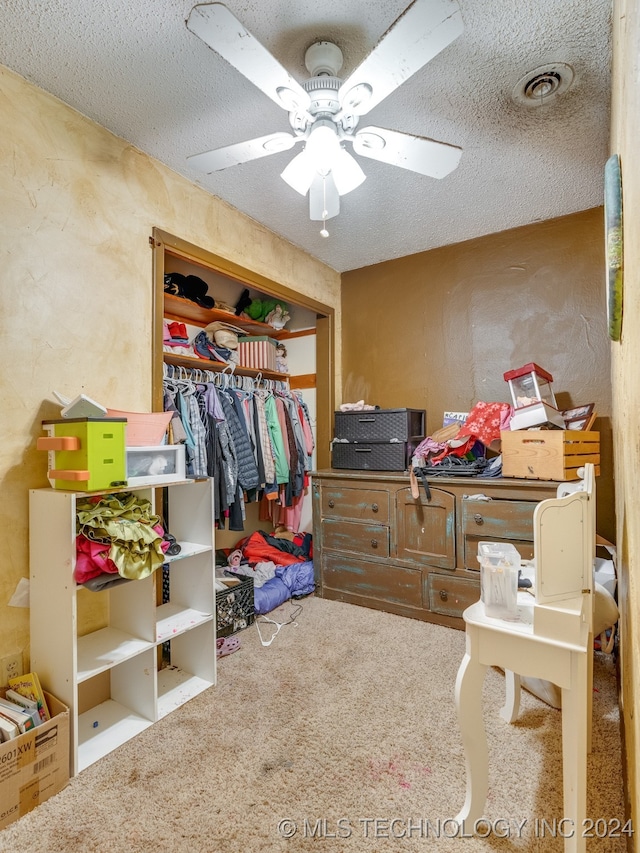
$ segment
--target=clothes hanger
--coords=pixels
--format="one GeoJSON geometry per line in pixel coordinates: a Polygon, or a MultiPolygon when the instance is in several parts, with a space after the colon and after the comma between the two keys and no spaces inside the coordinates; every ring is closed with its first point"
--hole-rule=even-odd
{"type": "Polygon", "coordinates": [[[297,618],[302,611],[302,605],[296,604],[289,618],[284,622],[280,622],[267,616],[260,616],[254,620],[262,646],[270,646],[277,636],[282,628],[287,625],[298,626],[297,618]],[[263,638],[260,628],[260,624],[270,624],[276,626],[270,638],[267,639],[263,638]]]}

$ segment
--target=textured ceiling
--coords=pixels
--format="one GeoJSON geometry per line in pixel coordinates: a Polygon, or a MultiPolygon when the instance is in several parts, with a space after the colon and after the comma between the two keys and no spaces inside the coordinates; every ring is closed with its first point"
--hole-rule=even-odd
{"type": "MultiPolygon", "coordinates": [[[[321,224],[308,219],[308,202],[279,177],[298,149],[283,152],[206,176],[192,169],[185,158],[189,155],[289,128],[288,115],[184,26],[194,0],[4,0],[0,5],[0,62],[339,271],[348,270],[602,204],[602,173],[608,154],[611,0],[459,0],[465,29],[462,35],[369,113],[365,122],[454,144],[464,149],[459,167],[441,181],[368,159],[358,158],[367,178],[361,186],[341,199],[341,214],[328,222],[329,238],[320,237],[321,224]],[[515,105],[511,91],[522,77],[545,63],[568,62],[576,75],[570,90],[538,108],[515,105]]],[[[230,0],[225,4],[246,27],[301,83],[309,77],[304,65],[305,48],[317,40],[334,41],[344,53],[343,79],[360,63],[409,2],[403,0],[230,0]]]]}

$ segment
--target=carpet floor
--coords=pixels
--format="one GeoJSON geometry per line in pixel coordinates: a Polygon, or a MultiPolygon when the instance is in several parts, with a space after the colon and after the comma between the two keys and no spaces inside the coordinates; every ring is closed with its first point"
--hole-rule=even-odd
{"type": "MultiPolygon", "coordinates": [[[[465,763],[454,704],[454,686],[465,643],[464,632],[313,596],[279,608],[269,616],[284,625],[269,645],[262,645],[256,625],[240,633],[241,650],[218,660],[218,683],[75,777],[63,791],[0,833],[0,852],[36,849],[48,853],[192,853],[274,853],[311,850],[338,853],[385,851],[448,851],[462,843],[467,851],[563,851],[562,825],[562,766],[561,713],[525,691],[518,720],[510,726],[498,714],[504,699],[504,675],[489,669],[484,686],[484,714],[489,746],[489,791],[480,836],[462,838],[453,820],[465,798],[465,763]]],[[[627,838],[615,828],[624,824],[619,712],[614,661],[608,655],[595,653],[593,747],[588,762],[588,814],[594,825],[588,853],[623,853],[627,838]]],[[[261,624],[262,639],[269,640],[277,626],[261,624]]]]}

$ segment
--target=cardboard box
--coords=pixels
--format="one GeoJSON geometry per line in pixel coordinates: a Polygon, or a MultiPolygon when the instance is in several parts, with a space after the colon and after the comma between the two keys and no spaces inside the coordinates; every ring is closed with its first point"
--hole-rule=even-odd
{"type": "Polygon", "coordinates": [[[578,470],[588,462],[594,463],[596,476],[600,474],[600,437],[598,432],[571,430],[519,430],[501,432],[502,454],[502,476],[507,477],[561,481],[580,480],[578,470]]]}
{"type": "Polygon", "coordinates": [[[26,733],[9,741],[0,744],[0,829],[5,827],[60,791],[68,784],[70,759],[69,744],[69,709],[53,696],[45,691],[45,695],[52,718],[26,733]]]}

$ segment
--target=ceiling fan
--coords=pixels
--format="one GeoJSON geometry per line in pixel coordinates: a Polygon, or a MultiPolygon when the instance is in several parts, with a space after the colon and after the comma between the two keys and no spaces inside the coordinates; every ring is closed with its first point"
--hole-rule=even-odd
{"type": "Polygon", "coordinates": [[[261,45],[222,3],[205,3],[194,6],[186,22],[187,28],[287,112],[292,132],[278,132],[191,156],[188,161],[199,170],[210,173],[293,148],[297,143],[304,143],[303,150],[290,161],[280,176],[301,195],[309,194],[310,219],[323,221],[322,236],[329,236],[324,223],[339,213],[341,196],[357,188],[366,177],[358,162],[344,146],[349,142],[354,153],[435,178],[443,178],[458,166],[462,151],[458,146],[372,125],[358,129],[359,120],[461,34],[463,25],[457,0],[415,0],[386,32],[373,50],[345,81],[338,77],[344,59],[338,45],[324,41],[313,43],[305,53],[305,65],[311,76],[301,84],[261,45]]]}

